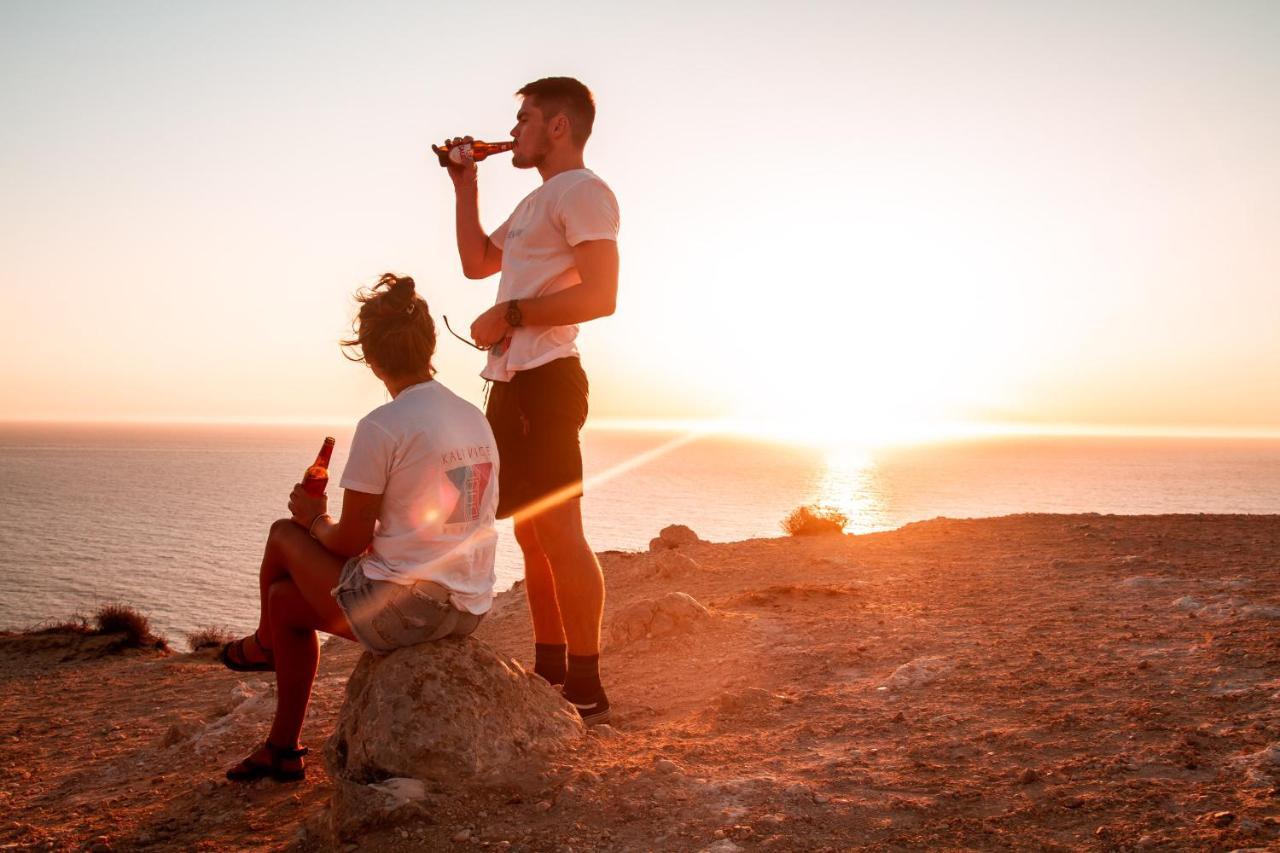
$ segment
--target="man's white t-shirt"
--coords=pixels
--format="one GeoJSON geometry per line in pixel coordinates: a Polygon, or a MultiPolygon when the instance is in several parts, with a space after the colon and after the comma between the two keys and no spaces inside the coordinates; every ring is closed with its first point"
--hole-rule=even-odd
{"type": "Polygon", "coordinates": [[[488,611],[493,597],[496,536],[494,525],[498,496],[498,454],[492,432],[482,412],[434,380],[405,388],[391,401],[371,411],[357,425],[340,487],[384,496],[370,551],[360,561],[367,578],[405,584],[428,579],[448,589],[453,605],[477,615],[488,611]]]}
{"type": "MultiPolygon", "coordinates": [[[[551,177],[521,201],[512,214],[489,238],[503,252],[501,278],[496,302],[501,303],[551,294],[579,284],[582,280],[574,264],[573,248],[584,241],[608,239],[616,241],[619,229],[619,211],[615,195],[599,177],[586,168],[563,172],[551,177]]],[[[522,326],[515,329],[505,345],[492,348],[482,377],[497,381],[510,381],[517,371],[530,369],[567,356],[577,356],[578,325],[557,326],[522,326]]]]}

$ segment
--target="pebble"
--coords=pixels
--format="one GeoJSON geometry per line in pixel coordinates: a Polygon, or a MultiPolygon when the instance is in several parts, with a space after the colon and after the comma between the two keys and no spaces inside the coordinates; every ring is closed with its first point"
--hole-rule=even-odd
{"type": "Polygon", "coordinates": [[[669,759],[663,758],[659,758],[654,763],[654,767],[658,772],[666,774],[672,774],[680,772],[681,768],[677,763],[669,759]]]}
{"type": "Polygon", "coordinates": [[[727,838],[718,841],[702,849],[699,853],[737,853],[744,849],[727,838]]]}
{"type": "Polygon", "coordinates": [[[470,840],[472,833],[470,829],[465,828],[455,833],[452,837],[452,841],[456,843],[464,843],[470,840]]]}
{"type": "Polygon", "coordinates": [[[1039,780],[1039,775],[1036,770],[1029,768],[1025,768],[1022,772],[1019,778],[1020,784],[1031,784],[1039,780]]]}
{"type": "Polygon", "coordinates": [[[542,800],[537,803],[535,807],[537,811],[545,812],[550,810],[552,807],[552,802],[549,800],[542,800]]]}
{"type": "Polygon", "coordinates": [[[614,739],[620,736],[620,733],[610,725],[606,724],[602,724],[591,727],[590,732],[597,737],[604,739],[614,739]]]}
{"type": "Polygon", "coordinates": [[[1224,827],[1235,821],[1235,815],[1229,811],[1219,811],[1209,814],[1209,820],[1215,826],[1224,827]]]}

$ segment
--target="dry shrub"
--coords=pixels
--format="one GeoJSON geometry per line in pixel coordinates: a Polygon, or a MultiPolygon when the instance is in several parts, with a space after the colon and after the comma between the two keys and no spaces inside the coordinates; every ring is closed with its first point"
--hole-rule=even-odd
{"type": "Polygon", "coordinates": [[[60,621],[50,620],[39,624],[23,632],[32,635],[57,634],[69,634],[88,635],[93,633],[89,618],[80,614],[75,614],[68,618],[60,621]]]}
{"type": "Polygon", "coordinates": [[[152,633],[148,618],[132,607],[120,604],[108,604],[101,607],[94,616],[97,634],[124,634],[124,647],[135,648],[167,648],[167,641],[152,633]]]}
{"type": "Polygon", "coordinates": [[[832,507],[813,505],[806,505],[793,510],[781,523],[782,529],[789,535],[794,536],[842,534],[849,521],[846,514],[832,507]]]}
{"type": "Polygon", "coordinates": [[[229,628],[218,626],[205,626],[185,635],[187,643],[192,652],[196,652],[210,648],[219,648],[237,638],[229,628]]]}

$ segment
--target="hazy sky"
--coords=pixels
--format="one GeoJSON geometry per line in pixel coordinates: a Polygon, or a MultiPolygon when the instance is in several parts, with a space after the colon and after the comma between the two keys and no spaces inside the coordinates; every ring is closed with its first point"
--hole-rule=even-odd
{"type": "MultiPolygon", "coordinates": [[[[1280,430],[1280,3],[523,3],[377,4],[4,2],[0,13],[0,303],[10,355],[0,365],[0,418],[356,418],[386,397],[370,373],[343,360],[335,341],[349,329],[352,291],[387,270],[414,275],[433,309],[463,327],[493,300],[497,281],[463,280],[452,243],[452,193],[427,144],[451,134],[504,139],[514,120],[516,87],[542,75],[574,74],[596,91],[599,113],[586,162],[612,185],[621,203],[623,268],[618,315],[587,325],[581,338],[596,417],[752,417],[839,433],[949,421],[1280,430]]],[[[482,164],[482,220],[492,230],[539,178],[500,159],[482,164]]],[[[437,362],[444,383],[479,401],[481,356],[442,334],[437,362]]]]}

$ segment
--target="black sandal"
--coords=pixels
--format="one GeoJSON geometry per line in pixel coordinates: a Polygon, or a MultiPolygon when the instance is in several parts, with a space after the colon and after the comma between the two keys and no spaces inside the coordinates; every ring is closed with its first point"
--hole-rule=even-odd
{"type": "Polygon", "coordinates": [[[257,630],[250,636],[255,643],[265,659],[261,661],[250,661],[246,655],[244,644],[251,638],[247,637],[224,644],[220,650],[218,658],[228,669],[239,672],[275,672],[274,658],[272,651],[261,643],[257,630]],[[230,652],[234,647],[236,653],[234,658],[230,652]]]}
{"type": "Polygon", "coordinates": [[[235,782],[250,782],[265,778],[271,778],[279,782],[293,782],[305,780],[305,763],[296,770],[284,770],[281,765],[285,761],[302,759],[309,751],[307,747],[293,748],[284,748],[276,746],[268,740],[264,745],[270,756],[270,763],[261,763],[254,761],[251,755],[226,772],[226,778],[235,782]]]}

